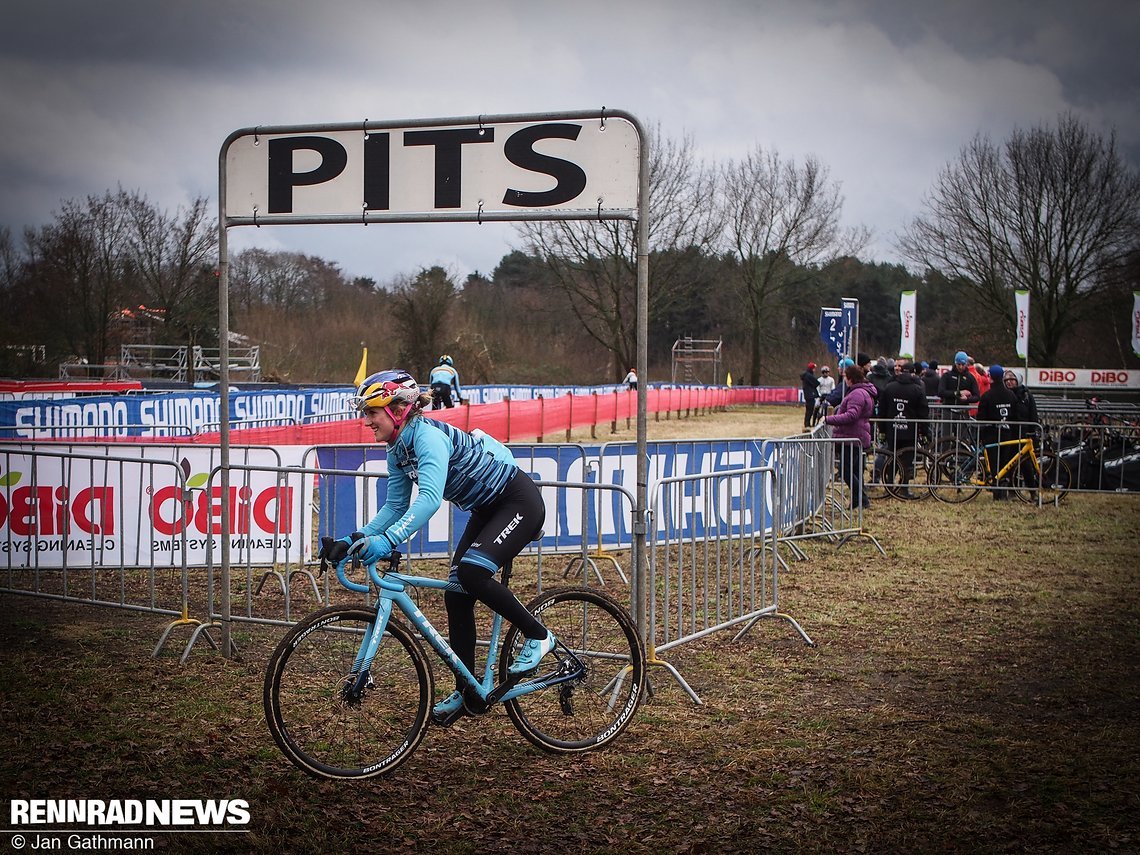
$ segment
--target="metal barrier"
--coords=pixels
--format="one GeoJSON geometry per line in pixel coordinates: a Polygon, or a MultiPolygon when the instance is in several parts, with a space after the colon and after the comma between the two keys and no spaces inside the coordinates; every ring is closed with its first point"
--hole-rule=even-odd
{"type": "Polygon", "coordinates": [[[1091,424],[1083,422],[1065,424],[1053,422],[1046,424],[1053,452],[1067,464],[1071,479],[1069,490],[1076,492],[1140,493],[1140,428],[1134,424],[1110,423],[1091,424]]]}
{"type": "MultiPolygon", "coordinates": [[[[1048,487],[1064,484],[1068,492],[1140,492],[1140,426],[1129,422],[1104,418],[1093,421],[1065,422],[1048,413],[1037,422],[982,423],[968,416],[967,408],[944,407],[937,413],[943,417],[908,422],[930,437],[915,448],[908,440],[901,445],[890,428],[892,420],[871,420],[877,438],[881,431],[888,438],[875,446],[876,459],[867,473],[867,483],[884,497],[892,496],[898,486],[891,477],[884,481],[883,464],[889,455],[905,452],[911,456],[914,481],[912,498],[954,488],[947,480],[938,478],[935,469],[939,458],[950,452],[964,452],[976,457],[982,453],[981,430],[989,425],[1000,424],[1008,428],[1008,439],[1032,436],[1037,438],[1036,455],[1053,454],[1064,460],[1071,476],[1058,475],[1048,487]],[[930,477],[923,481],[921,470],[925,465],[930,477]]],[[[1038,506],[1052,503],[1042,498],[1047,491],[1040,483],[1036,488],[1038,506]]],[[[1015,485],[1007,483],[985,487],[986,490],[1011,491],[1015,485]]],[[[1018,489],[1026,489],[1024,482],[1018,489]]]]}
{"type": "Polygon", "coordinates": [[[54,450],[0,449],[4,491],[0,493],[0,510],[6,535],[0,546],[6,566],[0,591],[172,616],[153,651],[156,656],[174,627],[202,625],[190,617],[187,518],[191,491],[179,462],[54,450]],[[161,517],[171,531],[169,554],[160,562],[155,559],[163,553],[151,539],[150,521],[162,501],[161,517]],[[125,496],[126,485],[135,485],[138,494],[125,496]],[[151,517],[141,514],[128,511],[149,507],[151,517]],[[166,492],[172,492],[171,501],[161,499],[166,492]],[[87,555],[87,561],[76,561],[76,556],[87,555]]]}
{"type": "MultiPolygon", "coordinates": [[[[299,573],[305,579],[304,591],[312,590],[312,601],[303,600],[304,613],[332,600],[357,601],[362,598],[333,583],[329,574],[319,582],[306,565],[312,561],[320,535],[344,534],[326,526],[336,515],[316,501],[307,509],[303,502],[282,500],[295,516],[291,520],[279,515],[282,531],[296,534],[275,544],[274,561],[264,572],[238,545],[231,556],[230,579],[218,579],[211,551],[206,574],[207,600],[207,621],[196,629],[187,646],[183,659],[201,635],[228,622],[287,625],[302,616],[294,613],[292,582],[299,573]],[[280,581],[281,601],[260,596],[266,580],[273,575],[280,581]]],[[[231,490],[244,490],[255,473],[271,472],[282,496],[317,488],[318,478],[327,481],[321,494],[332,497],[338,493],[327,484],[331,479],[349,479],[354,485],[351,492],[365,501],[355,507],[365,521],[377,510],[367,502],[377,491],[368,482],[388,477],[381,469],[331,469],[324,467],[276,467],[231,465],[231,490]]],[[[633,514],[634,496],[619,486],[581,483],[535,480],[543,494],[558,493],[553,506],[591,507],[590,492],[607,491],[621,496],[633,514]],[[581,500],[566,498],[573,490],[582,492],[581,500]]],[[[551,553],[545,536],[521,555],[535,557],[534,573],[516,571],[512,588],[533,587],[536,594],[543,589],[543,558],[551,553]]],[[[418,551],[414,542],[405,548],[410,568],[421,562],[441,564],[440,572],[447,573],[450,552],[418,551]]],[[[630,588],[628,594],[610,592],[632,609],[636,591],[630,588]]],[[[588,555],[588,526],[582,534],[579,558],[588,555]]],[[[590,584],[589,563],[583,560],[581,584],[590,584]]],[[[208,491],[220,474],[220,467],[212,471],[208,491]]],[[[561,574],[564,580],[574,567],[574,559],[561,574]]],[[[449,513],[449,543],[454,543],[449,513]]]]}
{"type": "MultiPolygon", "coordinates": [[[[260,426],[269,426],[273,427],[294,426],[300,423],[297,418],[290,416],[271,417],[252,419],[244,419],[232,423],[231,427],[235,432],[245,429],[250,429],[260,426]]],[[[196,434],[216,433],[221,426],[221,422],[203,422],[197,429],[196,434]]]]}
{"type": "MultiPolygon", "coordinates": [[[[606,584],[590,551],[593,546],[600,546],[600,540],[591,544],[593,509],[587,492],[598,490],[598,485],[591,482],[594,464],[585,447],[578,444],[511,443],[510,447],[518,465],[541,485],[558,485],[559,489],[549,486],[542,489],[545,504],[550,511],[541,546],[545,555],[569,555],[568,574],[579,561],[593,569],[600,583],[606,584]],[[564,491],[571,484],[589,485],[582,492],[581,501],[574,502],[567,498],[564,491]]],[[[386,453],[383,446],[372,443],[315,446],[305,450],[301,464],[319,469],[386,472],[386,453]]],[[[329,503],[321,509],[319,528],[325,532],[343,530],[350,524],[361,525],[378,510],[378,498],[370,491],[365,495],[356,490],[350,492],[352,508],[343,509],[336,504],[345,495],[343,491],[323,490],[329,503]]],[[[459,526],[456,519],[457,510],[437,515],[429,525],[434,529],[446,524],[446,531],[432,535],[429,547],[421,537],[414,540],[411,552],[419,557],[442,557],[452,553],[459,526]]],[[[616,569],[623,582],[629,582],[619,564],[616,569]]]]}
{"type": "MultiPolygon", "coordinates": [[[[189,426],[184,424],[165,424],[158,428],[153,424],[137,422],[127,422],[102,425],[58,424],[39,426],[21,426],[19,430],[24,434],[31,434],[26,440],[35,441],[37,434],[48,434],[42,439],[60,440],[81,439],[86,436],[100,443],[118,437],[125,439],[132,439],[131,430],[144,430],[149,431],[160,430],[163,437],[192,436],[193,432],[189,426]]],[[[0,428],[0,432],[14,433],[14,429],[0,428]]]]}
{"type": "MultiPolygon", "coordinates": [[[[839,449],[847,448],[851,454],[858,448],[857,440],[831,439],[827,427],[817,427],[811,436],[764,441],[763,449],[764,459],[782,474],[776,481],[777,495],[775,506],[779,511],[775,519],[780,545],[786,547],[798,561],[807,558],[799,542],[816,539],[827,539],[841,546],[856,538],[868,539],[884,557],[885,552],[879,542],[864,526],[864,508],[862,502],[855,502],[846,483],[839,477],[841,460],[839,449]]],[[[869,487],[865,470],[863,487],[869,487]]]]}
{"type": "Polygon", "coordinates": [[[649,513],[648,644],[649,664],[664,667],[694,701],[701,704],[700,698],[672,664],[660,658],[660,654],[677,646],[730,627],[743,625],[732,640],[737,641],[762,617],[788,620],[808,645],[814,644],[795,619],[779,611],[777,537],[774,521],[780,517],[776,470],[771,467],[753,467],[662,479],[655,485],[649,513]]]}

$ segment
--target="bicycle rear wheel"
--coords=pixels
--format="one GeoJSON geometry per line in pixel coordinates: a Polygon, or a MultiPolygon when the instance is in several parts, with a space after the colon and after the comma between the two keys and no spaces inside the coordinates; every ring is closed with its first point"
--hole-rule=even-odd
{"type": "Polygon", "coordinates": [[[316,777],[338,779],[367,778],[391,772],[411,755],[427,731],[429,709],[434,693],[432,672],[419,642],[409,630],[395,619],[390,619],[383,639],[369,670],[370,679],[360,698],[351,698],[348,691],[355,679],[353,665],[367,630],[374,619],[376,611],[352,606],[335,606],[318,611],[301,621],[283,638],[268,662],[262,699],[269,729],[280,750],[301,770],[316,777]]]}
{"type": "Polygon", "coordinates": [[[980,485],[977,480],[979,462],[975,454],[967,452],[952,450],[937,457],[933,471],[934,488],[933,493],[938,500],[949,503],[962,503],[972,500],[980,493],[980,485]]]}
{"type": "MultiPolygon", "coordinates": [[[[607,595],[587,588],[551,589],[530,602],[527,607],[557,637],[559,644],[543,662],[536,680],[549,673],[556,661],[569,670],[580,662],[583,669],[580,676],[504,702],[511,721],[529,742],[552,753],[578,753],[600,748],[618,737],[633,719],[645,690],[645,652],[641,637],[628,611],[607,595]]],[[[505,635],[499,668],[501,681],[507,679],[507,668],[526,639],[513,625],[505,635]]]]}
{"type": "Polygon", "coordinates": [[[1041,474],[1041,485],[1039,491],[1037,485],[1037,472],[1028,463],[1016,471],[1013,480],[1014,492],[1021,500],[1036,505],[1039,493],[1042,503],[1047,504],[1063,501],[1072,483],[1071,469],[1065,460],[1053,454],[1045,453],[1038,458],[1041,474]]]}

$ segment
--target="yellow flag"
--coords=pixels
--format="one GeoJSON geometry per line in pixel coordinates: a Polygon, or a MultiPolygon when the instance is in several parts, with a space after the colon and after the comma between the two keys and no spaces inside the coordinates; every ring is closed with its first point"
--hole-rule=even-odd
{"type": "Polygon", "coordinates": [[[730,387],[732,386],[732,382],[731,373],[727,373],[726,376],[726,385],[730,387]]]}
{"type": "Polygon", "coordinates": [[[364,346],[360,364],[355,378],[354,385],[358,386],[368,377],[367,366],[367,348],[364,346]]]}

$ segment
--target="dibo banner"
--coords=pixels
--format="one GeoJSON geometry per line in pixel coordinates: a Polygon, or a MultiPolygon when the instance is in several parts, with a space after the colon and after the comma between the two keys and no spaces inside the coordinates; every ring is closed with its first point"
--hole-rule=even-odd
{"type": "MultiPolygon", "coordinates": [[[[113,457],[5,452],[0,461],[0,563],[10,567],[179,567],[184,553],[188,566],[207,566],[210,555],[218,561],[222,529],[221,486],[211,475],[215,462],[213,450],[188,446],[161,448],[114,447],[113,457]]],[[[230,498],[230,545],[234,560],[261,565],[280,563],[305,551],[311,557],[311,541],[302,522],[312,520],[312,477],[296,473],[280,478],[275,467],[300,465],[302,449],[248,449],[244,469],[231,471],[230,498]]]]}

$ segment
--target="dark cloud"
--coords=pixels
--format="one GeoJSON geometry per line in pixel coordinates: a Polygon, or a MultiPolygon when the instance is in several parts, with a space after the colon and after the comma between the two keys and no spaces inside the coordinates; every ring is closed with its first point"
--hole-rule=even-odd
{"type": "MultiPolygon", "coordinates": [[[[1139,165],[1140,3],[962,0],[927,3],[910,0],[714,0],[695,6],[688,0],[582,0],[556,6],[525,0],[378,2],[374,0],[107,0],[41,0],[7,8],[0,32],[0,224],[15,231],[47,222],[63,200],[126,187],[170,208],[216,191],[218,150],[229,131],[254,125],[306,123],[621,107],[676,138],[688,133],[702,153],[713,159],[739,158],[755,145],[777,148],[786,157],[817,156],[843,186],[849,223],[866,223],[880,236],[873,251],[888,254],[891,235],[912,217],[937,173],[976,132],[1001,140],[1014,128],[1049,123],[1070,109],[1098,130],[1116,129],[1122,149],[1139,165]]],[[[350,273],[381,278],[438,261],[467,270],[492,268],[513,238],[508,227],[426,227],[428,238],[407,228],[261,229],[234,236],[232,245],[266,245],[325,255],[350,273]]]]}
{"type": "Polygon", "coordinates": [[[276,4],[265,0],[210,0],[155,2],[144,0],[111,0],[92,4],[81,0],[42,0],[7,11],[0,32],[0,51],[7,57],[36,61],[55,68],[113,64],[220,71],[280,60],[283,49],[305,48],[305,39],[288,17],[289,3],[276,4]]]}
{"type": "Polygon", "coordinates": [[[1046,68],[1058,76],[1066,96],[1081,104],[1130,99],[1135,102],[1140,90],[1140,52],[1136,46],[1140,36],[1140,3],[1123,0],[1087,0],[1078,4],[1061,0],[952,0],[936,3],[918,3],[907,0],[856,0],[836,6],[830,13],[841,19],[871,21],[899,45],[910,45],[933,39],[942,40],[967,57],[978,59],[1002,57],[1046,68]]]}

